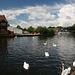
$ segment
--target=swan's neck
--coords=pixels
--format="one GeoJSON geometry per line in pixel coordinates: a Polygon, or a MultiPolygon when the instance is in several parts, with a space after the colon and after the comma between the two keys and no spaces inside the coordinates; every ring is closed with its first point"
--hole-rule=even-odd
{"type": "Polygon", "coordinates": [[[62,68],[62,71],[64,71],[64,65],[62,68]]]}
{"type": "Polygon", "coordinates": [[[64,64],[62,64],[62,71],[61,75],[63,75],[64,68],[64,64]]]}

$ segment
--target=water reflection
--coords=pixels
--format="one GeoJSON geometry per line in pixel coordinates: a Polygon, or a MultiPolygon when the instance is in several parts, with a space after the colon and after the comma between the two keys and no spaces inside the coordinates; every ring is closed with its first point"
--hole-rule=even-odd
{"type": "Polygon", "coordinates": [[[0,55],[5,54],[7,51],[7,39],[5,38],[0,38],[0,55]]]}
{"type": "Polygon", "coordinates": [[[4,68],[5,67],[7,66],[5,66],[6,62],[6,58],[8,53],[7,46],[7,39],[5,38],[0,38],[0,66],[1,70],[0,68],[0,73],[3,73],[5,71],[4,68]]]}

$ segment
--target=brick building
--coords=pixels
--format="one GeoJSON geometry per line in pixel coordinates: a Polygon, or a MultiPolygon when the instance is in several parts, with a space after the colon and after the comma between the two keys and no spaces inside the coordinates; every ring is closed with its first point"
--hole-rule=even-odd
{"type": "Polygon", "coordinates": [[[0,35],[4,35],[8,34],[7,26],[8,22],[4,15],[0,15],[0,35]]]}

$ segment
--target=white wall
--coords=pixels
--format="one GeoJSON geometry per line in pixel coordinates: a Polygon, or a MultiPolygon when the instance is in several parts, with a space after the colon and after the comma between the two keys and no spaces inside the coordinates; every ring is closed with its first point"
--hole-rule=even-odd
{"type": "Polygon", "coordinates": [[[15,27],[10,26],[6,28],[9,29],[7,30],[13,31],[13,32],[18,34],[22,34],[22,30],[15,27]]]}

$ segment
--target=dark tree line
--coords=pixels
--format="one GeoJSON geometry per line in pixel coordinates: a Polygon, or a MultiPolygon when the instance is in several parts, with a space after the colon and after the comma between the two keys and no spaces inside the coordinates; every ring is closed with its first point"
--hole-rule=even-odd
{"type": "Polygon", "coordinates": [[[75,24],[72,26],[67,27],[67,30],[71,32],[75,33],[75,24]]]}
{"type": "Polygon", "coordinates": [[[24,29],[22,28],[18,25],[17,24],[17,28],[23,30],[23,31],[27,31],[31,33],[37,32],[35,33],[40,33],[40,35],[47,35],[45,36],[49,35],[47,36],[52,35],[56,34],[55,33],[54,29],[53,31],[54,26],[53,28],[49,27],[51,28],[48,27],[48,28],[40,26],[36,27],[38,28],[34,28],[31,26],[28,28],[26,29],[25,27],[24,29]]]}
{"type": "MultiPolygon", "coordinates": [[[[31,33],[35,33],[33,32],[40,33],[42,35],[54,35],[55,34],[55,30],[53,29],[57,28],[66,30],[66,29],[71,32],[75,33],[75,23],[73,26],[65,27],[60,26],[54,27],[49,26],[48,28],[40,26],[36,27],[38,28],[33,28],[31,25],[30,27],[26,29],[27,28],[22,28],[18,25],[17,24],[17,28],[23,30],[23,31],[27,31],[31,33]]],[[[8,25],[9,27],[9,24],[8,25]]]]}
{"type": "Polygon", "coordinates": [[[40,35],[47,35],[45,36],[50,35],[54,35],[55,33],[55,32],[51,27],[50,29],[48,28],[39,26],[39,28],[38,26],[35,30],[35,32],[42,34],[40,35]]]}

